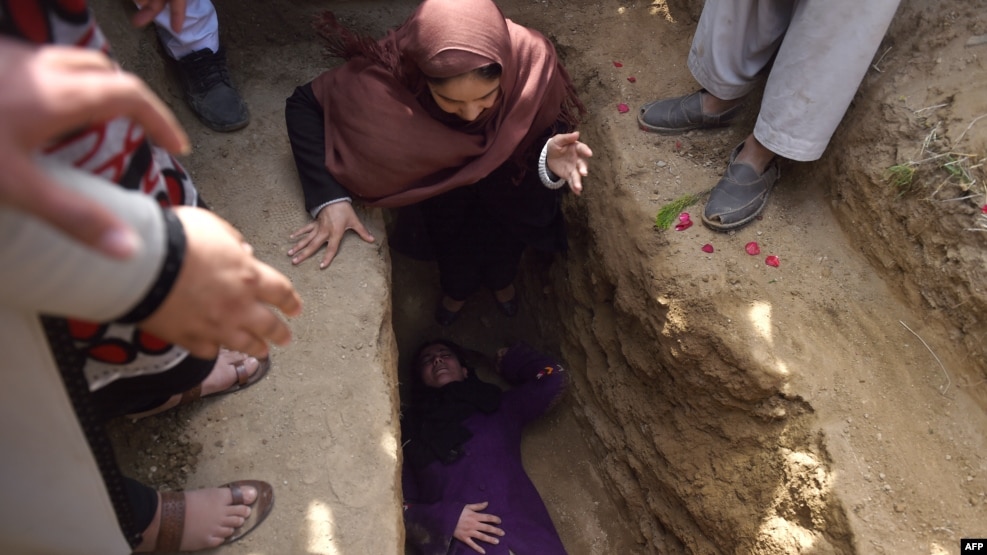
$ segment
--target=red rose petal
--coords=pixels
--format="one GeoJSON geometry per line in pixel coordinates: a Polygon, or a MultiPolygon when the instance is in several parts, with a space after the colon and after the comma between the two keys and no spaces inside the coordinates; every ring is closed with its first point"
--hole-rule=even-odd
{"type": "Polygon", "coordinates": [[[677,140],[675,143],[675,150],[678,151],[682,149],[682,145],[681,141],[677,140]]]}
{"type": "Polygon", "coordinates": [[[779,267],[780,261],[778,257],[774,255],[770,255],[766,257],[765,262],[768,265],[774,267],[779,267]]]}
{"type": "Polygon", "coordinates": [[[613,64],[614,66],[619,68],[622,67],[623,67],[623,65],[622,63],[618,61],[614,61],[613,64]]]}
{"type": "Polygon", "coordinates": [[[629,82],[634,83],[636,82],[636,77],[634,76],[628,76],[627,79],[629,82]]]}
{"type": "Polygon", "coordinates": [[[629,107],[627,104],[623,103],[619,103],[618,105],[618,109],[619,113],[626,113],[629,111],[629,107]]]}
{"type": "Polygon", "coordinates": [[[986,204],[982,206],[981,209],[982,214],[987,214],[987,204],[986,204]]]}
{"type": "Polygon", "coordinates": [[[714,247],[710,244],[708,243],[702,246],[702,251],[708,253],[713,253],[714,251],[714,247]]]}
{"type": "Polygon", "coordinates": [[[756,255],[760,253],[760,249],[758,243],[753,241],[746,244],[745,248],[746,252],[750,255],[756,255]]]}
{"type": "Polygon", "coordinates": [[[675,227],[676,231],[681,231],[687,229],[693,225],[689,213],[684,212],[679,214],[678,218],[679,222],[675,227]]]}

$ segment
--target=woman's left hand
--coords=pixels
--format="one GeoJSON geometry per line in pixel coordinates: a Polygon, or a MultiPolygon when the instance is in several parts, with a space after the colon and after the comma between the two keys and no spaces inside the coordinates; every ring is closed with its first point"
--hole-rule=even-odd
{"type": "Polygon", "coordinates": [[[588,158],[592,157],[592,151],[586,144],[579,141],[579,131],[570,133],[558,134],[550,138],[548,142],[547,163],[548,169],[558,176],[567,180],[570,188],[574,194],[579,195],[582,190],[581,178],[588,175],[588,158]]]}

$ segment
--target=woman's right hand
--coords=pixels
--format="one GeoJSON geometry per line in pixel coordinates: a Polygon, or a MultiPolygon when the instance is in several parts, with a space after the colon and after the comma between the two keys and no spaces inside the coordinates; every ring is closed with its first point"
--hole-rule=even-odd
{"type": "Polygon", "coordinates": [[[500,540],[495,536],[505,536],[504,530],[491,524],[501,524],[501,519],[495,515],[479,513],[488,506],[488,502],[465,505],[454,533],[454,537],[466,544],[479,553],[484,554],[485,550],[475,543],[474,539],[497,545],[500,540]]]}
{"type": "Polygon", "coordinates": [[[296,265],[312,256],[322,247],[323,243],[327,244],[327,249],[320,266],[321,270],[327,268],[337,253],[343,236],[347,230],[353,230],[365,241],[371,243],[375,241],[374,237],[364,226],[356,214],[350,202],[343,201],[325,206],[319,212],[317,218],[293,233],[289,238],[297,240],[295,246],[288,251],[288,255],[293,257],[291,262],[296,265]]]}

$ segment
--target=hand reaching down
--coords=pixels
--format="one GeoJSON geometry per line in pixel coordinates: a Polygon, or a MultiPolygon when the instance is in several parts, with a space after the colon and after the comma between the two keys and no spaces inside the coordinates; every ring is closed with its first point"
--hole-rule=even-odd
{"type": "Polygon", "coordinates": [[[565,134],[558,134],[550,138],[548,142],[547,163],[548,168],[556,175],[567,180],[570,188],[574,194],[579,195],[582,190],[582,177],[588,176],[588,158],[592,157],[592,150],[585,144],[579,141],[579,131],[565,134]]]}
{"type": "Polygon", "coordinates": [[[261,358],[268,355],[268,342],[284,345],[290,341],[291,331],[272,309],[276,309],[288,316],[297,316],[302,310],[301,299],[286,276],[254,258],[252,249],[232,226],[209,211],[191,207],[176,207],[174,211],[183,224],[187,243],[186,253],[178,276],[171,291],[162,304],[140,327],[162,339],[184,347],[199,358],[214,358],[222,346],[261,358]]]}

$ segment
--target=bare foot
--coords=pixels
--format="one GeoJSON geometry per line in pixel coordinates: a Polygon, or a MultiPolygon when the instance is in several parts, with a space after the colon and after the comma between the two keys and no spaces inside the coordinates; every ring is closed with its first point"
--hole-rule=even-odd
{"type": "MultiPolygon", "coordinates": [[[[248,377],[256,373],[260,366],[258,359],[241,352],[224,349],[221,349],[213,369],[202,383],[201,396],[203,397],[223,391],[231,387],[237,383],[237,377],[236,366],[242,364],[247,373],[248,377]]],[[[129,418],[138,419],[163,412],[178,405],[182,399],[182,394],[175,394],[164,404],[147,411],[128,415],[129,418]]]]}
{"type": "MultiPolygon", "coordinates": [[[[194,551],[217,547],[234,534],[236,528],[242,526],[251,513],[250,505],[256,501],[258,493],[255,488],[242,486],[243,504],[232,505],[232,494],[230,488],[210,488],[184,492],[185,498],[185,512],[184,527],[180,545],[180,551],[194,551]]],[[[142,542],[134,552],[149,552],[155,550],[161,523],[162,501],[160,491],[158,497],[158,507],[150,525],[144,532],[142,542]]]]}

